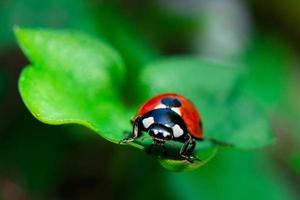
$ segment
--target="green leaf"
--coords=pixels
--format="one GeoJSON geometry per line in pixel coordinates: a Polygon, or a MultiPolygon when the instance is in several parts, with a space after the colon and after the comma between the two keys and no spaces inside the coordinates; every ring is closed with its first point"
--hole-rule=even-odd
{"type": "MultiPolygon", "coordinates": [[[[36,118],[48,124],[59,124],[74,123],[83,125],[96,131],[99,135],[112,142],[117,143],[126,136],[123,132],[131,129],[129,120],[135,112],[124,105],[122,89],[125,85],[125,68],[122,60],[116,52],[103,42],[80,33],[63,31],[20,29],[16,28],[16,34],[19,42],[24,52],[31,61],[31,65],[24,69],[19,80],[19,88],[25,104],[36,118]]],[[[268,134],[264,132],[266,124],[261,122],[260,114],[251,103],[242,104],[234,92],[243,70],[225,64],[191,58],[175,58],[154,63],[143,70],[141,76],[144,88],[140,92],[145,99],[161,92],[176,92],[184,95],[191,99],[201,111],[205,127],[206,137],[241,148],[251,148],[264,145],[268,142],[268,134]]],[[[159,156],[162,165],[169,169],[178,171],[194,169],[204,164],[214,156],[219,148],[216,144],[207,140],[203,142],[198,142],[195,154],[202,161],[196,161],[192,163],[180,159],[178,153],[182,144],[171,142],[167,143],[168,155],[159,156]]],[[[148,147],[151,143],[151,138],[147,136],[129,144],[140,149],[148,147]]],[[[136,83],[140,85],[140,81],[137,76],[136,83]]]]}
{"type": "Polygon", "coordinates": [[[124,137],[123,130],[130,130],[129,120],[132,113],[124,108],[121,102],[121,95],[120,88],[123,83],[124,73],[124,67],[121,59],[115,51],[102,42],[98,40],[79,33],[59,31],[43,30],[16,29],[16,34],[20,44],[27,57],[31,60],[32,64],[24,69],[19,80],[19,88],[23,99],[26,105],[35,117],[46,123],[55,124],[75,123],[84,125],[94,130],[103,137],[113,142],[117,142],[124,137]]]}
{"type": "Polygon", "coordinates": [[[248,99],[239,96],[238,84],[242,77],[244,70],[239,67],[235,67],[229,63],[219,63],[215,61],[189,57],[164,59],[163,60],[152,64],[143,71],[142,79],[145,85],[151,86],[148,88],[150,96],[164,92],[173,92],[181,94],[189,98],[196,105],[202,116],[202,120],[204,125],[204,129],[205,137],[243,149],[247,149],[259,147],[272,143],[273,139],[265,114],[252,102],[248,99]]]}
{"type": "Polygon", "coordinates": [[[244,97],[240,97],[235,100],[231,103],[228,103],[224,110],[220,109],[219,111],[224,113],[224,119],[213,128],[208,134],[211,137],[221,141],[225,143],[232,144],[234,147],[242,149],[252,149],[262,147],[274,143],[274,137],[271,130],[267,114],[265,113],[263,109],[248,99],[244,97]]]}

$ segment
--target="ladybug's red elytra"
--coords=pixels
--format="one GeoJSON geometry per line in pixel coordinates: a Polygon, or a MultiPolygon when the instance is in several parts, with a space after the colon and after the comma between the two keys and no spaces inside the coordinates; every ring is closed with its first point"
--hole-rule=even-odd
{"type": "Polygon", "coordinates": [[[163,146],[167,140],[171,140],[181,142],[183,143],[179,153],[185,160],[191,161],[195,158],[192,155],[196,145],[196,140],[203,140],[203,131],[201,118],[195,106],[186,98],[180,95],[172,93],[166,93],[154,97],[150,99],[140,107],[137,113],[131,121],[133,126],[132,134],[120,142],[125,143],[130,142],[141,136],[142,132],[147,132],[153,139],[152,145],[163,146]]]}

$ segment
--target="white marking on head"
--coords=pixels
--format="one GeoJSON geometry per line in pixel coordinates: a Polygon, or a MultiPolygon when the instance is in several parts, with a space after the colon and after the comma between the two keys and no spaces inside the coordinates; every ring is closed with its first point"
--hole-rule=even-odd
{"type": "Polygon", "coordinates": [[[176,125],[172,127],[174,137],[177,138],[184,134],[184,132],[177,123],[176,125]]]}
{"type": "Polygon", "coordinates": [[[164,137],[168,137],[166,136],[170,135],[170,133],[166,131],[164,131],[163,134],[164,137]]]}
{"type": "Polygon", "coordinates": [[[179,115],[181,116],[180,108],[178,107],[172,107],[171,110],[175,112],[179,115]]]}
{"type": "Polygon", "coordinates": [[[172,124],[165,124],[163,125],[169,128],[173,127],[170,125],[172,124]]]}
{"type": "Polygon", "coordinates": [[[154,109],[167,108],[167,106],[163,104],[158,104],[154,109]]]}
{"type": "Polygon", "coordinates": [[[154,129],[153,131],[156,136],[159,132],[158,130],[154,129]]]}
{"type": "Polygon", "coordinates": [[[153,117],[150,117],[143,119],[143,121],[142,121],[145,128],[147,128],[151,126],[154,122],[154,118],[153,117]]]}

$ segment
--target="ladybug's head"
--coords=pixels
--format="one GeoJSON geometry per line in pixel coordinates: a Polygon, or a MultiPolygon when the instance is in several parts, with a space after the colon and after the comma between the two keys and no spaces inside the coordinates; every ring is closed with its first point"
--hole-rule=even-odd
{"type": "Polygon", "coordinates": [[[160,124],[153,124],[149,129],[148,131],[150,136],[154,138],[154,140],[163,141],[172,139],[172,130],[169,128],[160,124]]]}

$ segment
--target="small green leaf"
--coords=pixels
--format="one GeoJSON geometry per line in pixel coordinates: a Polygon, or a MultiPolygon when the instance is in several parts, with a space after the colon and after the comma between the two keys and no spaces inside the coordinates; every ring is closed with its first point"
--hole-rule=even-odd
{"type": "Polygon", "coordinates": [[[79,33],[59,31],[19,29],[17,28],[16,33],[19,43],[25,53],[31,61],[32,65],[24,69],[19,80],[19,88],[23,99],[25,103],[34,116],[45,123],[54,124],[76,123],[84,125],[94,130],[107,139],[113,142],[117,142],[124,137],[122,131],[130,129],[129,119],[132,113],[122,106],[120,89],[122,85],[124,76],[124,67],[121,59],[115,51],[102,42],[98,40],[79,33]]]}
{"type": "Polygon", "coordinates": [[[244,97],[240,97],[231,102],[226,105],[225,109],[219,109],[220,112],[223,112],[224,116],[223,120],[218,123],[208,134],[211,137],[228,144],[232,144],[234,147],[242,149],[250,149],[257,148],[274,143],[274,138],[272,133],[270,127],[267,114],[265,114],[262,108],[258,106],[248,99],[244,97]]]}
{"type": "Polygon", "coordinates": [[[205,137],[213,139],[219,142],[234,146],[238,148],[246,149],[264,146],[272,142],[273,138],[269,128],[267,119],[263,112],[252,102],[245,98],[240,97],[237,88],[244,70],[231,64],[218,63],[218,62],[189,57],[175,58],[167,59],[151,64],[143,73],[142,79],[145,85],[151,86],[148,88],[150,96],[163,92],[173,92],[181,94],[189,98],[198,108],[202,116],[204,128],[205,137]]]}

